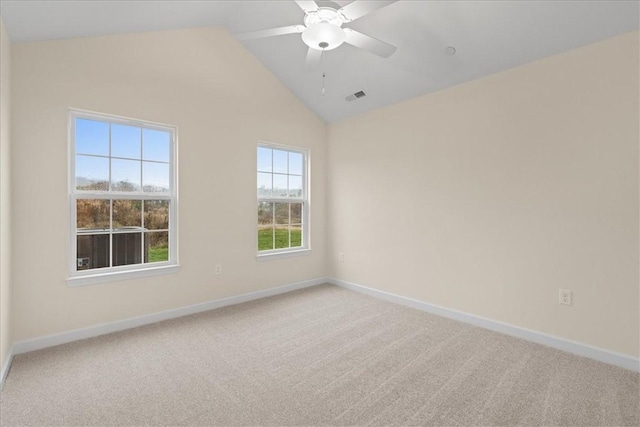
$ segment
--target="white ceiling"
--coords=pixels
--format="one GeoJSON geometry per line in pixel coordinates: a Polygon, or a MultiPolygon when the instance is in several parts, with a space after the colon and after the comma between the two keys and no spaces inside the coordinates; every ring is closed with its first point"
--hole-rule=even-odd
{"type": "MultiPolygon", "coordinates": [[[[425,1],[412,0],[393,3],[349,24],[344,25],[399,47],[390,58],[384,59],[346,44],[325,53],[320,69],[308,70],[305,66],[306,47],[298,34],[243,41],[244,46],[325,122],[334,122],[347,117],[458,84],[639,28],[640,10],[638,1],[425,1]],[[345,96],[364,89],[368,96],[353,102],[344,101],[345,96]],[[321,95],[322,71],[326,72],[326,96],[321,95]],[[446,55],[445,50],[450,45],[457,49],[455,57],[446,55]]],[[[0,12],[12,42],[20,42],[206,26],[226,26],[232,34],[302,23],[304,12],[292,1],[18,1],[0,0],[0,12]]],[[[333,1],[337,8],[351,1],[333,1]]]]}

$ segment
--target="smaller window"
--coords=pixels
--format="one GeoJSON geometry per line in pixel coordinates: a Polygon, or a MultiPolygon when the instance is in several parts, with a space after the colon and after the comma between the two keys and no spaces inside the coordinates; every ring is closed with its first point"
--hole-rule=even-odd
{"type": "Polygon", "coordinates": [[[264,255],[303,250],[309,248],[309,241],[307,171],[308,155],[306,150],[262,143],[257,146],[257,249],[259,255],[264,255]]]}

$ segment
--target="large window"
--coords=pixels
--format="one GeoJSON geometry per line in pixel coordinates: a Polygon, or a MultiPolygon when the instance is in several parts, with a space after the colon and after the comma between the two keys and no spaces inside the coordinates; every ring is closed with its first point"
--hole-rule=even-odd
{"type": "Polygon", "coordinates": [[[307,152],[303,150],[262,143],[257,146],[257,245],[258,255],[264,255],[308,249],[308,202],[307,179],[307,152]]]}
{"type": "Polygon", "coordinates": [[[151,268],[169,267],[177,264],[176,243],[176,218],[177,208],[175,168],[175,128],[146,122],[76,111],[72,111],[70,117],[70,184],[71,248],[70,273],[72,280],[109,273],[119,273],[142,272],[151,268]]]}

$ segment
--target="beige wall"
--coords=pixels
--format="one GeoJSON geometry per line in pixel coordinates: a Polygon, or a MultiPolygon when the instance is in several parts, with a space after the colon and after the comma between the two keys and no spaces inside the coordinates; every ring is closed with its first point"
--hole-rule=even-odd
{"type": "Polygon", "coordinates": [[[328,127],[329,261],[333,277],[637,357],[639,352],[638,177],[639,141],[638,71],[639,55],[638,32],[634,32],[367,114],[328,127]],[[573,307],[558,305],[558,288],[573,290],[573,307]],[[344,252],[344,262],[337,261],[339,252],[344,252]]]}
{"type": "Polygon", "coordinates": [[[11,203],[10,148],[10,65],[11,45],[3,23],[0,18],[0,369],[4,367],[12,344],[11,331],[11,306],[10,302],[11,296],[11,203]]]}
{"type": "Polygon", "coordinates": [[[325,125],[223,29],[194,29],[186,30],[20,44],[13,44],[12,61],[13,88],[12,121],[14,204],[14,337],[17,341],[169,309],[325,276],[325,125]],[[67,158],[67,108],[71,107],[177,125],[179,144],[179,241],[181,272],[172,275],[73,288],[67,286],[68,245],[67,158]],[[311,255],[259,263],[255,257],[256,210],[255,189],[256,143],[261,140],[311,149],[312,212],[311,255]],[[214,264],[222,264],[223,275],[214,276],[214,264]]]}

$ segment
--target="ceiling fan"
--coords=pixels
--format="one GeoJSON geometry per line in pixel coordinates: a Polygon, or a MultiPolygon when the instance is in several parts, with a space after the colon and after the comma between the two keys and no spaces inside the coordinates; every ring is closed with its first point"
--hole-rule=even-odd
{"type": "Polygon", "coordinates": [[[362,1],[356,0],[338,9],[331,7],[321,7],[313,0],[294,0],[304,12],[304,25],[300,24],[257,31],[236,34],[237,39],[244,40],[269,37],[296,33],[300,34],[304,43],[309,47],[306,58],[307,67],[313,67],[320,62],[323,52],[334,49],[345,42],[384,58],[388,57],[395,52],[396,47],[384,42],[349,28],[342,28],[343,24],[349,23],[396,1],[362,1]]]}

